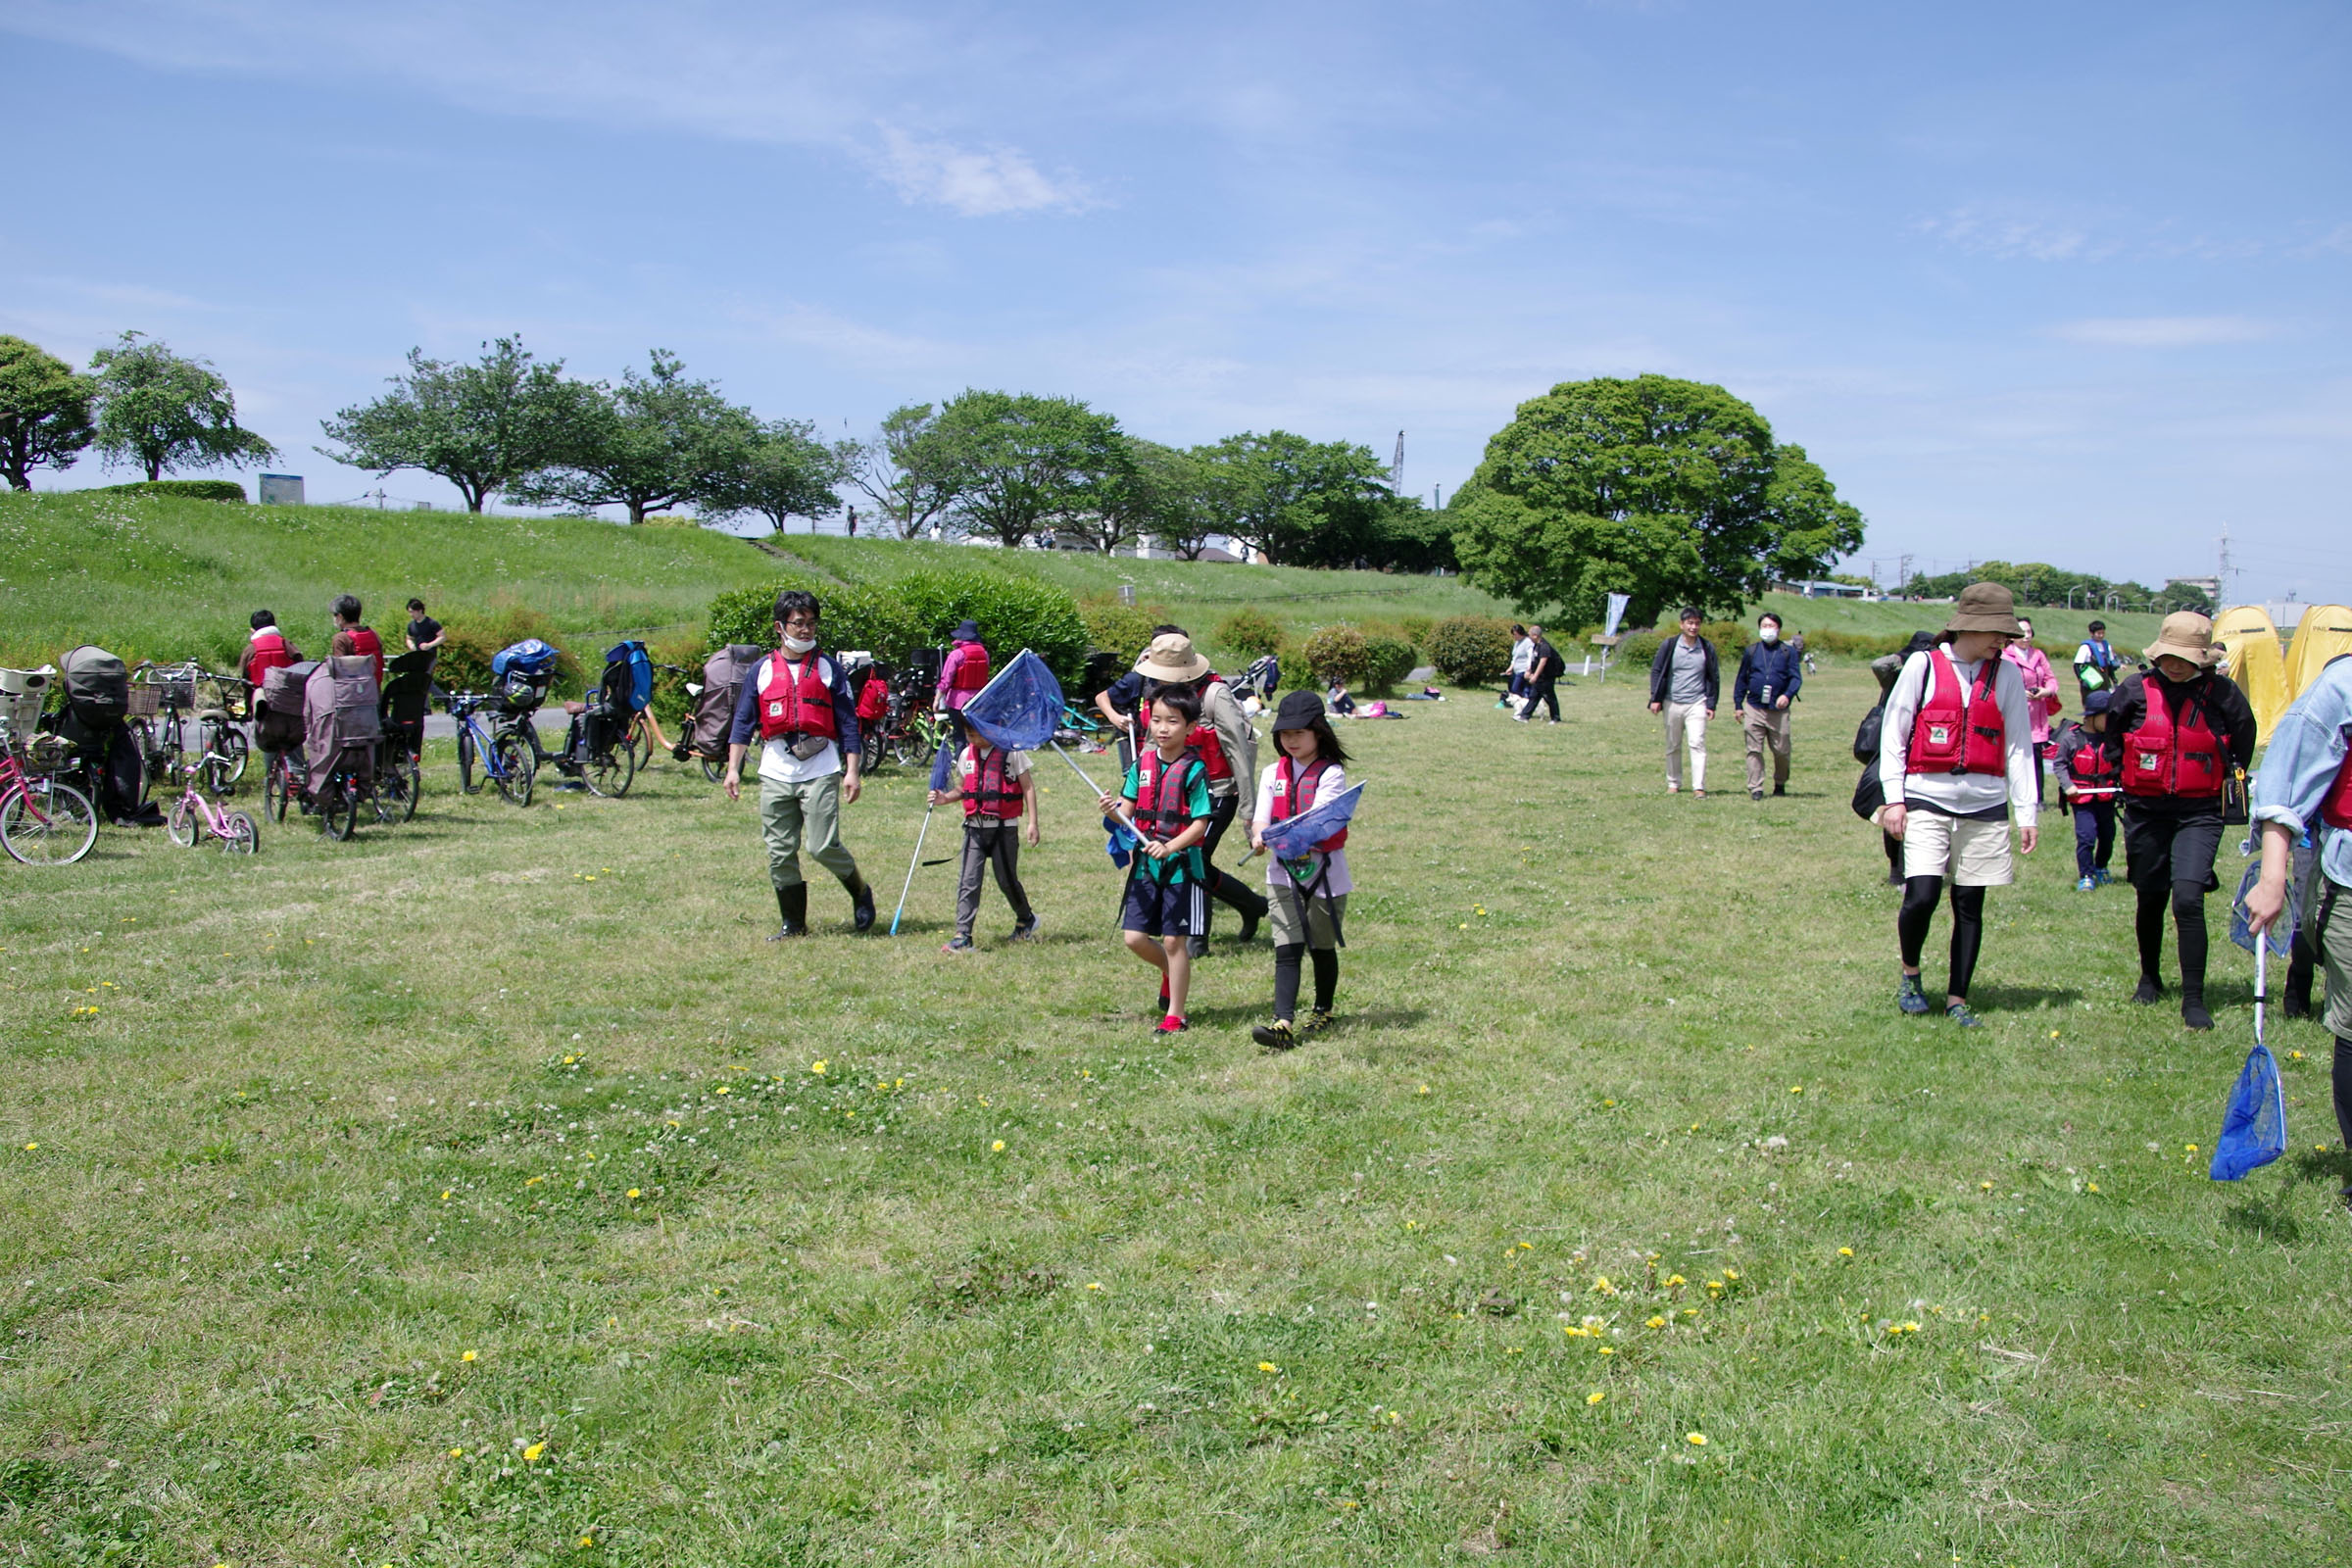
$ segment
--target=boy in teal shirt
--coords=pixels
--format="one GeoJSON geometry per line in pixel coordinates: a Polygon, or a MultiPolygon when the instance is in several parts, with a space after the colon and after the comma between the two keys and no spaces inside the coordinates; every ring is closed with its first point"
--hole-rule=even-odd
{"type": "Polygon", "coordinates": [[[1102,795],[1100,805],[1134,830],[1143,842],[1130,865],[1122,914],[1124,942],[1140,958],[1161,971],[1159,1033],[1186,1030],[1185,1009],[1189,988],[1189,936],[1205,927],[1203,842],[1213,814],[1203,762],[1186,742],[1200,719],[1200,700],[1188,689],[1177,687],[1155,694],[1149,703],[1151,747],[1140,749],[1119,796],[1102,795]]]}

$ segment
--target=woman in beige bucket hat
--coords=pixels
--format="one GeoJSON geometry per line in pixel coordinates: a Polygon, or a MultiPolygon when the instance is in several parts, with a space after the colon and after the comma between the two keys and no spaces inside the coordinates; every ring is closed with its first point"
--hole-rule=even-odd
{"type": "Polygon", "coordinates": [[[2220,658],[2207,616],[2188,611],[2167,615],[2157,641],[2144,651],[2156,674],[2132,673],[2116,687],[2111,727],[2123,744],[2124,829],[2130,881],[2136,894],[2135,928],[2141,974],[2132,1001],[2152,1004],[2165,995],[2161,971],[2166,905],[2170,903],[2180,965],[2182,1020],[2193,1031],[2214,1027],[2203,996],[2208,945],[2203,901],[2219,884],[2213,868],[2225,828],[2224,792],[2251,761],[2257,739],[2256,721],[2243,692],[2214,668],[2220,658]]]}

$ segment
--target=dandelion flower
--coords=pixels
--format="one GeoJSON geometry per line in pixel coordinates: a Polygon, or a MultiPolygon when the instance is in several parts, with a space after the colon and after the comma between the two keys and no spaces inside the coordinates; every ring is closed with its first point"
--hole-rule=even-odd
{"type": "Polygon", "coordinates": [[[1261,1373],[1278,1373],[1280,1369],[1276,1364],[1269,1361],[1261,1361],[1256,1365],[1261,1373]]]}
{"type": "Polygon", "coordinates": [[[1654,1330],[1661,1329],[1667,1326],[1667,1319],[1660,1315],[1654,1315],[1645,1321],[1645,1327],[1654,1330]]]}
{"type": "Polygon", "coordinates": [[[641,1189],[635,1188],[627,1190],[626,1197],[631,1200],[637,1200],[642,1196],[641,1189]]]}
{"type": "Polygon", "coordinates": [[[1006,1146],[1004,1140],[1000,1139],[992,1142],[991,1149],[991,1152],[1004,1152],[1006,1146]]]}
{"type": "Polygon", "coordinates": [[[818,1059],[811,1062],[809,1070],[812,1074],[821,1076],[826,1073],[828,1066],[828,1061],[824,1059],[818,1059]]]}
{"type": "Polygon", "coordinates": [[[530,1444],[522,1451],[522,1456],[526,1462],[535,1462],[543,1455],[546,1446],[544,1441],[530,1444]]]}
{"type": "Polygon", "coordinates": [[[724,1096],[731,1094],[731,1086],[721,1085],[715,1091],[717,1095],[724,1096]]]}
{"type": "Polygon", "coordinates": [[[1727,1268],[1723,1271],[1726,1281],[1738,1282],[1740,1278],[1739,1270],[1727,1268]]]}
{"type": "Polygon", "coordinates": [[[1686,1435],[1686,1441],[1690,1446],[1702,1447],[1706,1446],[1708,1441],[1703,1433],[1692,1432],[1686,1435]]]}
{"type": "Polygon", "coordinates": [[[461,1361],[466,1363],[472,1363],[478,1359],[477,1351],[468,1349],[462,1352],[461,1361]]]}
{"type": "Polygon", "coordinates": [[[1616,1353],[1613,1347],[1603,1346],[1599,1348],[1599,1353],[1605,1355],[1612,1355],[1616,1353]]]}
{"type": "Polygon", "coordinates": [[[1800,1094],[1804,1093],[1802,1084],[1790,1085],[1789,1093],[1794,1094],[1800,1094]]]}
{"type": "Polygon", "coordinates": [[[454,1447],[448,1450],[448,1456],[453,1459],[464,1457],[465,1450],[461,1447],[454,1447]]]}
{"type": "Polygon", "coordinates": [[[2199,1145],[2192,1143],[2184,1145],[2185,1152],[2193,1154],[2199,1151],[2199,1145]]]}
{"type": "Polygon", "coordinates": [[[1429,1085],[1422,1084],[1418,1086],[1416,1091],[1417,1095],[1425,1096],[1430,1093],[1429,1085]]]}
{"type": "Polygon", "coordinates": [[[1597,1406],[1605,1400],[1605,1393],[1601,1391],[1593,1391],[1588,1395],[1586,1401],[1589,1406],[1597,1406]]]}
{"type": "Polygon", "coordinates": [[[1686,1278],[1677,1272],[1665,1282],[1667,1288],[1679,1287],[1687,1283],[1686,1278]]]}
{"type": "Polygon", "coordinates": [[[1838,1250],[1838,1254],[1842,1257],[1850,1257],[1854,1256],[1853,1250],[1849,1247],[1840,1247],[1838,1250]]]}
{"type": "Polygon", "coordinates": [[[2100,1193],[2101,1189],[2097,1183],[2094,1181],[2087,1184],[2087,1192],[2094,1194],[2100,1193]]]}
{"type": "Polygon", "coordinates": [[[1086,1288],[1090,1291],[1100,1292],[1103,1289],[1102,1285],[1099,1282],[1090,1282],[1086,1288]]]}
{"type": "Polygon", "coordinates": [[[440,1200],[447,1201],[451,1200],[454,1190],[443,1190],[440,1195],[440,1200]]]}
{"type": "Polygon", "coordinates": [[[583,1535],[579,1539],[577,1544],[579,1547],[585,1549],[593,1546],[594,1543],[592,1537],[588,1535],[583,1535]]]}
{"type": "Polygon", "coordinates": [[[35,1142],[28,1142],[24,1147],[25,1152],[36,1152],[40,1146],[35,1142]]]}
{"type": "Polygon", "coordinates": [[[1606,1275],[1596,1276],[1591,1290],[1596,1294],[1611,1295],[1615,1294],[1615,1288],[1606,1275]]]}

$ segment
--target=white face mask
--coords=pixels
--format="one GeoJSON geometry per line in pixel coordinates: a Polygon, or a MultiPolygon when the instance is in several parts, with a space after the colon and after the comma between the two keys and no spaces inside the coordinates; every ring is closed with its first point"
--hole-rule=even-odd
{"type": "Polygon", "coordinates": [[[782,638],[782,647],[785,652],[796,657],[806,655],[816,646],[815,639],[796,637],[788,634],[782,638]]]}
{"type": "Polygon", "coordinates": [[[1781,634],[1778,627],[1767,625],[1759,629],[1759,639],[1767,644],[1777,643],[1781,634]]]}

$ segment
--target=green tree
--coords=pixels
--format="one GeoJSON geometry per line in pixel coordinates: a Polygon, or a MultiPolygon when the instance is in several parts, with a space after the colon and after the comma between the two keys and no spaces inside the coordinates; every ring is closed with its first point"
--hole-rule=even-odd
{"type": "Polygon", "coordinates": [[[1631,595],[1628,624],[1642,625],[1679,601],[1734,615],[1776,575],[1811,576],[1861,543],[1862,520],[1798,448],[1780,448],[1760,414],[1720,387],[1653,375],[1564,383],[1520,406],[1512,422],[1491,439],[1482,465],[1456,497],[1453,545],[1465,573],[1532,614],[1553,608],[1570,624],[1599,621],[1610,591],[1631,595]]]}
{"type": "Polygon", "coordinates": [[[177,357],[163,343],[126,330],[114,346],[97,351],[91,364],[97,374],[98,413],[95,444],[105,458],[141,467],[152,482],[168,471],[270,462],[278,454],[270,441],[237,425],[233,393],[207,360],[177,357]]]}
{"type": "Polygon", "coordinates": [[[872,501],[898,537],[914,539],[944,517],[959,497],[957,471],[939,430],[940,415],[930,403],[901,406],[883,418],[874,439],[856,445],[850,454],[850,481],[872,501]]]}
{"type": "Polygon", "coordinates": [[[1275,564],[1350,565],[1362,557],[1374,534],[1381,506],[1390,499],[1385,468],[1367,447],[1342,442],[1320,443],[1278,429],[1265,434],[1244,433],[1195,451],[1212,466],[1212,530],[1263,554],[1275,564]]]}
{"type": "Polygon", "coordinates": [[[820,517],[841,510],[842,502],[836,488],[850,475],[858,443],[829,444],[819,438],[812,422],[782,418],[759,425],[740,466],[714,487],[709,503],[720,514],[756,513],[767,518],[778,533],[792,516],[820,517]]]}
{"type": "Polygon", "coordinates": [[[384,475],[407,467],[437,474],[461,490],[468,512],[479,513],[489,498],[567,460],[597,417],[598,389],[562,375],[562,361],[537,364],[516,338],[503,337],[487,344],[476,364],[454,364],[425,359],[419,348],[410,351],[408,374],[390,378],[394,390],[370,403],[347,408],[321,424],[324,435],[343,450],[316,449],[331,460],[384,475]]]}
{"type": "Polygon", "coordinates": [[[94,442],[93,405],[98,391],[93,381],[33,344],[15,336],[0,335],[0,471],[16,491],[30,490],[30,470],[44,466],[60,471],[72,466],[79,453],[94,442]]]}
{"type": "Polygon", "coordinates": [[[1060,526],[1102,555],[1144,538],[1185,560],[1199,560],[1213,529],[1207,495],[1208,474],[1205,466],[1195,454],[1140,438],[1123,436],[1124,460],[1098,487],[1094,511],[1073,516],[1060,526]]]}
{"type": "Polygon", "coordinates": [[[610,504],[625,508],[631,525],[643,523],[647,514],[700,502],[721,506],[731,487],[741,483],[761,431],[751,412],[726,402],[712,383],[686,378],[680,358],[655,348],[646,374],[627,368],[618,387],[597,383],[598,397],[583,419],[579,442],[560,466],[514,484],[507,494],[525,505],[566,505],[586,510],[610,504]]]}
{"type": "Polygon", "coordinates": [[[956,495],[952,514],[960,530],[1015,549],[1045,528],[1077,521],[1099,507],[1104,490],[1120,473],[1128,456],[1116,420],[1074,399],[969,390],[943,407],[935,435],[945,446],[956,495]]]}

